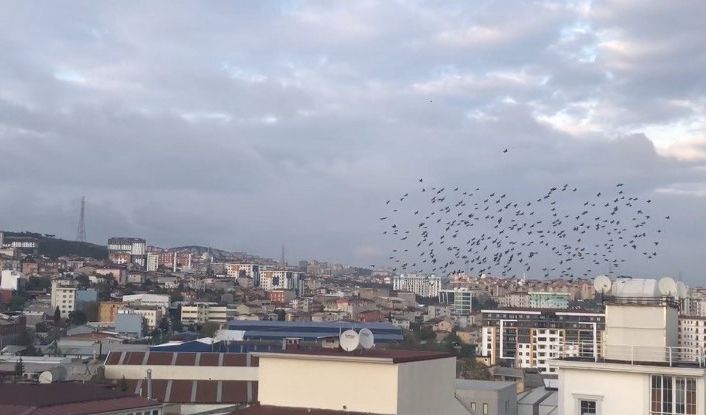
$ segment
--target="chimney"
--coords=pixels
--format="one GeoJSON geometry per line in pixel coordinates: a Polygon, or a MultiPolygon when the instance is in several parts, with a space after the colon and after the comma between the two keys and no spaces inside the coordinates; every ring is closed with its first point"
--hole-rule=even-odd
{"type": "Polygon", "coordinates": [[[146,373],[147,375],[146,379],[147,381],[147,399],[152,399],[152,373],[151,369],[147,369],[146,373]]]}

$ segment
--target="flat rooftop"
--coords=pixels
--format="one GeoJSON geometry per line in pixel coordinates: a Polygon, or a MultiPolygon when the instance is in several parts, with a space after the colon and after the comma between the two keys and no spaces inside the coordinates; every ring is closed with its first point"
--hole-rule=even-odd
{"type": "Polygon", "coordinates": [[[514,390],[516,387],[516,383],[508,381],[494,381],[482,380],[460,379],[456,379],[455,386],[457,390],[469,390],[492,391],[498,391],[509,387],[514,390]]]}
{"type": "Polygon", "coordinates": [[[272,352],[253,352],[255,356],[263,357],[284,358],[300,356],[311,359],[318,356],[326,359],[337,358],[348,360],[364,359],[386,360],[391,363],[405,363],[456,357],[456,354],[445,352],[403,350],[378,348],[369,350],[357,350],[353,352],[346,352],[340,349],[306,348],[304,349],[291,349],[286,351],[272,352]]]}

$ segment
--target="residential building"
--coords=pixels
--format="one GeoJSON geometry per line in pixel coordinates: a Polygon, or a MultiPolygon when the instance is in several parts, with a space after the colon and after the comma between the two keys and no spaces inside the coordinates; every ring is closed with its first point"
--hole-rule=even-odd
{"type": "Polygon", "coordinates": [[[115,237],[108,240],[108,249],[109,259],[114,263],[122,265],[133,264],[145,270],[147,263],[147,253],[146,251],[147,245],[145,240],[141,238],[123,237],[115,237]]]}
{"type": "Polygon", "coordinates": [[[498,310],[482,310],[482,323],[480,355],[487,358],[491,365],[500,364],[523,368],[537,368],[543,373],[552,373],[556,370],[549,365],[549,361],[564,352],[569,353],[579,344],[583,346],[582,353],[589,344],[594,354],[601,356],[604,326],[604,313],[581,311],[564,311],[529,309],[500,309],[498,310]]]}
{"type": "Polygon", "coordinates": [[[228,277],[233,278],[239,278],[243,277],[248,278],[252,280],[254,286],[260,286],[260,273],[261,267],[259,264],[245,263],[226,263],[226,273],[228,277]]]}
{"type": "Polygon", "coordinates": [[[498,305],[503,308],[529,308],[529,294],[526,292],[512,292],[499,297],[498,305]]]}
{"type": "Polygon", "coordinates": [[[123,302],[113,301],[101,301],[98,305],[98,320],[101,322],[115,322],[116,317],[119,311],[125,308],[126,306],[123,302]]]}
{"type": "Polygon", "coordinates": [[[5,290],[19,291],[23,288],[25,281],[23,274],[19,272],[11,270],[2,270],[0,273],[0,289],[5,290]]]}
{"type": "Polygon", "coordinates": [[[552,309],[567,309],[569,306],[570,294],[565,292],[529,292],[528,294],[529,308],[552,309]]]}
{"type": "Polygon", "coordinates": [[[443,289],[439,291],[439,303],[451,306],[452,314],[458,316],[466,316],[471,314],[472,310],[472,291],[464,288],[459,288],[455,289],[443,289]]]}
{"type": "Polygon", "coordinates": [[[260,270],[260,281],[259,286],[264,290],[282,289],[287,290],[294,290],[298,293],[302,291],[302,285],[304,281],[303,273],[295,271],[283,270],[260,270]]]}
{"type": "Polygon", "coordinates": [[[186,304],[182,304],[181,309],[181,320],[182,324],[190,325],[197,324],[203,324],[209,322],[224,323],[232,319],[236,313],[236,309],[216,303],[202,302],[195,302],[197,303],[186,304]]]}
{"type": "Polygon", "coordinates": [[[410,291],[421,297],[428,298],[434,298],[439,296],[439,292],[441,288],[441,278],[434,275],[410,274],[401,274],[395,276],[393,282],[393,289],[397,291],[410,291]]]}
{"type": "Polygon", "coordinates": [[[154,272],[158,270],[159,266],[159,254],[154,252],[147,252],[146,257],[146,271],[150,272],[154,272]]]}
{"type": "Polygon", "coordinates": [[[455,381],[456,359],[452,354],[433,352],[374,349],[362,354],[347,353],[340,350],[326,349],[318,351],[306,351],[290,350],[284,353],[252,353],[259,358],[258,381],[258,404],[232,414],[236,415],[309,413],[314,414],[383,414],[416,415],[443,414],[448,415],[464,415],[469,413],[455,396],[455,381]],[[292,387],[292,379],[296,379],[298,384],[307,387],[292,387]]]}
{"type": "Polygon", "coordinates": [[[51,307],[53,311],[58,307],[60,311],[61,318],[68,318],[70,313],[74,311],[76,307],[77,291],[76,285],[73,281],[67,280],[52,280],[51,303],[51,307]]]}
{"type": "Polygon", "coordinates": [[[161,321],[164,314],[163,308],[159,307],[140,306],[131,306],[125,309],[132,313],[142,316],[146,327],[150,330],[154,330],[158,326],[161,321]]]}
{"type": "Polygon", "coordinates": [[[105,268],[98,268],[94,270],[95,274],[105,277],[109,277],[114,279],[118,284],[125,284],[127,280],[128,273],[126,267],[109,267],[105,268]]]}
{"type": "Polygon", "coordinates": [[[644,414],[653,415],[676,414],[694,415],[706,413],[706,377],[702,351],[678,346],[678,316],[680,305],[673,292],[659,288],[671,285],[668,281],[662,285],[655,280],[633,279],[613,283],[613,288],[605,297],[605,351],[603,356],[596,357],[591,354],[567,355],[551,362],[552,367],[557,368],[559,388],[559,413],[565,415],[604,414],[644,414]]]}

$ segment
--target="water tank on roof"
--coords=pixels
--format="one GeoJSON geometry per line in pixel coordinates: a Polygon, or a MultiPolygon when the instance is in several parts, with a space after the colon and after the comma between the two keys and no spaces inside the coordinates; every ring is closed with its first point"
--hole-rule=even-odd
{"type": "Polygon", "coordinates": [[[613,296],[620,297],[633,297],[640,298],[661,297],[662,295],[659,290],[658,284],[657,280],[651,279],[618,278],[612,285],[611,292],[613,296]]]}
{"type": "Polygon", "coordinates": [[[39,383],[44,384],[49,384],[51,383],[65,380],[67,376],[67,369],[63,366],[57,366],[49,370],[45,371],[40,374],[38,379],[39,383]]]}

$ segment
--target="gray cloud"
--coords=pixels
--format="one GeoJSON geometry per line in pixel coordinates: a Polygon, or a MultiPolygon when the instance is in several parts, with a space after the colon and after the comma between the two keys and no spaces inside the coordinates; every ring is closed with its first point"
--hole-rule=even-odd
{"type": "Polygon", "coordinates": [[[706,47],[701,28],[706,8],[698,0],[677,8],[658,2],[382,2],[212,2],[208,4],[59,2],[49,3],[7,2],[0,18],[0,151],[0,228],[37,230],[72,237],[81,194],[89,199],[88,230],[90,240],[102,242],[110,235],[140,234],[159,246],[198,243],[277,257],[280,243],[286,243],[292,258],[314,257],[360,264],[383,264],[392,243],[382,238],[377,216],[382,216],[385,200],[413,189],[419,176],[434,183],[498,189],[525,200],[562,181],[592,192],[625,181],[636,193],[652,197],[659,212],[675,216],[671,230],[664,235],[665,256],[652,263],[630,258],[625,273],[678,273],[696,282],[701,274],[706,187],[705,166],[706,47]]]}

